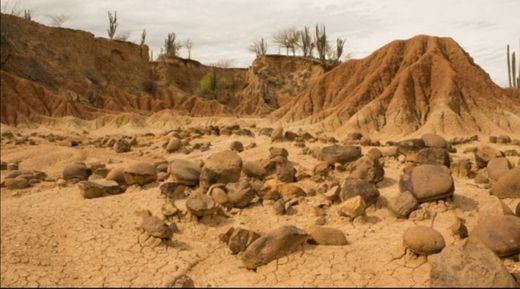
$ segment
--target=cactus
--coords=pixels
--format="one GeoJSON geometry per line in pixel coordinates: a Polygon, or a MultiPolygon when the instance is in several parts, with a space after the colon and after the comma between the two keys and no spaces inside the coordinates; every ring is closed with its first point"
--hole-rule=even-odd
{"type": "Polygon", "coordinates": [[[512,55],[511,59],[512,61],[511,65],[512,67],[512,77],[513,87],[519,88],[518,84],[519,85],[516,75],[516,63],[515,52],[513,52],[512,55]]]}
{"type": "Polygon", "coordinates": [[[510,55],[510,48],[508,44],[507,47],[507,67],[508,73],[509,87],[512,87],[511,70],[510,55]]]}
{"type": "Polygon", "coordinates": [[[115,11],[113,15],[108,10],[109,25],[109,29],[107,29],[107,32],[110,39],[113,39],[118,25],[117,20],[117,11],[115,11]]]}

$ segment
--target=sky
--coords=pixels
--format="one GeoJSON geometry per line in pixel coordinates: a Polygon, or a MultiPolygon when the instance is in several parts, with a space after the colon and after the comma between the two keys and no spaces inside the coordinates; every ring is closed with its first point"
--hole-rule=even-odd
{"type": "MultiPolygon", "coordinates": [[[[33,19],[44,24],[51,25],[51,15],[68,15],[69,19],[62,26],[71,28],[85,30],[101,37],[107,37],[108,18],[107,11],[117,11],[119,25],[117,33],[130,33],[129,41],[139,42],[142,29],[147,31],[147,43],[157,56],[168,33],[174,32],[180,40],[189,38],[193,41],[192,58],[207,64],[215,63],[221,60],[227,60],[237,67],[249,67],[255,56],[246,49],[254,40],[264,37],[268,42],[269,48],[268,53],[276,53],[280,50],[271,42],[273,33],[288,27],[302,28],[306,25],[312,28],[317,23],[326,25],[329,38],[334,40],[338,37],[346,39],[345,50],[354,58],[363,58],[378,48],[395,39],[407,39],[419,34],[453,37],[492,78],[498,85],[507,86],[506,44],[510,45],[520,56],[520,0],[312,0],[111,0],[2,0],[3,4],[16,4],[21,9],[31,9],[33,19]]],[[[181,50],[180,54],[185,57],[187,52],[181,50]]]]}

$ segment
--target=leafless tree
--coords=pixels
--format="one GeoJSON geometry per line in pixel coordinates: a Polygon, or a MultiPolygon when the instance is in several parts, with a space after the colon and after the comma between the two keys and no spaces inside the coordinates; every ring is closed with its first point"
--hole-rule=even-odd
{"type": "Polygon", "coordinates": [[[55,27],[62,27],[63,23],[65,23],[68,19],[69,21],[70,16],[65,14],[61,14],[59,15],[51,15],[47,16],[51,19],[51,25],[55,27]]]}
{"type": "Polygon", "coordinates": [[[193,46],[193,43],[191,39],[187,39],[183,42],[183,46],[187,49],[188,53],[188,59],[191,59],[191,50],[193,46]]]}
{"type": "Polygon", "coordinates": [[[107,30],[109,38],[112,39],[114,38],[117,28],[118,25],[117,20],[117,11],[114,11],[114,12],[113,16],[110,11],[108,11],[109,25],[109,29],[107,30]]]}
{"type": "Polygon", "coordinates": [[[8,14],[20,17],[23,15],[23,10],[19,8],[20,5],[19,0],[3,0],[0,7],[1,13],[8,14]]]}
{"type": "Polygon", "coordinates": [[[249,47],[248,50],[256,54],[257,58],[258,57],[266,55],[267,51],[267,41],[264,40],[264,38],[259,39],[261,40],[257,40],[252,43],[249,47]]]}
{"type": "Polygon", "coordinates": [[[294,55],[295,55],[297,47],[298,47],[299,37],[300,37],[298,31],[294,28],[287,28],[289,29],[285,29],[278,32],[273,35],[273,42],[281,47],[287,48],[286,49],[286,54],[289,55],[289,51],[291,50],[293,54],[294,55]]]}
{"type": "Polygon", "coordinates": [[[312,57],[313,53],[314,45],[312,38],[310,34],[309,29],[306,25],[303,31],[300,31],[300,45],[302,49],[303,55],[303,56],[308,57],[312,57]]]}

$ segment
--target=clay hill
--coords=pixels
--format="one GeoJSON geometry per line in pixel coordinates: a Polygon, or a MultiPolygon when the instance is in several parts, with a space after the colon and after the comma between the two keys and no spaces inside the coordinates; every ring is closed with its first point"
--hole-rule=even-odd
{"type": "Polygon", "coordinates": [[[171,115],[206,116],[243,116],[264,117],[270,114],[272,120],[295,125],[316,125],[321,128],[343,131],[359,131],[392,136],[431,131],[446,135],[507,132],[520,131],[520,91],[500,89],[489,77],[455,41],[449,38],[422,36],[392,42],[363,59],[348,61],[332,69],[313,59],[273,55],[257,58],[248,69],[213,67],[191,60],[174,57],[160,57],[155,61],[150,61],[148,47],[128,42],[98,38],[87,32],[63,28],[53,28],[2,13],[2,30],[7,40],[2,42],[2,54],[9,56],[1,71],[1,123],[18,125],[56,117],[72,116],[82,119],[91,119],[123,113],[130,113],[144,117],[161,111],[161,117],[171,115]],[[216,77],[220,87],[209,96],[199,92],[200,83],[212,72],[216,77]]]}
{"type": "Polygon", "coordinates": [[[505,90],[497,86],[490,78],[453,39],[420,35],[408,40],[399,40],[391,42],[364,59],[348,61],[312,82],[306,90],[273,114],[274,118],[289,122],[299,121],[304,124],[321,123],[324,127],[370,132],[378,132],[383,135],[403,135],[412,133],[435,132],[444,135],[520,131],[520,90],[505,90]]]}

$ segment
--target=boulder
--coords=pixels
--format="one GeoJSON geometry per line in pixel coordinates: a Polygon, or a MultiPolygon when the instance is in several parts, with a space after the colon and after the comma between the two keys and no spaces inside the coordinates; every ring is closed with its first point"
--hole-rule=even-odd
{"type": "Polygon", "coordinates": [[[499,198],[520,198],[520,165],[510,170],[500,177],[497,181],[493,186],[491,190],[491,194],[496,196],[499,198]]]}
{"type": "Polygon", "coordinates": [[[362,179],[351,178],[347,177],[344,182],[341,189],[339,196],[343,202],[347,200],[356,196],[361,196],[366,204],[367,207],[376,202],[380,194],[378,190],[374,184],[362,179]]]}
{"type": "Polygon", "coordinates": [[[208,194],[212,197],[215,202],[223,206],[228,206],[230,202],[230,200],[223,184],[216,184],[211,186],[208,190],[208,194]]]}
{"type": "Polygon", "coordinates": [[[419,202],[423,202],[441,199],[452,196],[454,191],[454,182],[449,170],[447,167],[440,165],[433,165],[425,164],[411,168],[413,169],[408,170],[401,175],[399,186],[401,192],[410,191],[419,202]]]}
{"type": "Polygon", "coordinates": [[[486,169],[487,169],[488,177],[493,180],[497,180],[503,175],[509,171],[512,167],[512,166],[508,159],[504,157],[499,157],[501,158],[492,158],[488,163],[486,169]]]}
{"type": "Polygon", "coordinates": [[[157,217],[152,215],[148,210],[142,213],[142,217],[141,228],[152,237],[164,239],[170,239],[173,233],[173,231],[171,227],[167,225],[164,221],[157,217]]]}
{"type": "Polygon", "coordinates": [[[151,164],[146,162],[136,162],[131,164],[124,168],[124,177],[127,184],[130,185],[136,184],[141,186],[155,181],[157,180],[157,175],[155,167],[151,164]]]}
{"type": "Polygon", "coordinates": [[[416,162],[420,164],[434,164],[443,165],[447,167],[450,167],[450,159],[449,154],[447,150],[443,148],[437,148],[435,147],[431,148],[427,147],[422,149],[418,151],[416,158],[416,162]]]}
{"type": "Polygon", "coordinates": [[[288,152],[285,148],[271,147],[270,147],[269,151],[271,159],[280,156],[286,158],[288,157],[288,152]]]}
{"type": "Polygon", "coordinates": [[[215,202],[212,197],[195,192],[190,195],[186,202],[186,207],[191,214],[195,216],[200,217],[211,215],[216,212],[216,206],[215,202]]]}
{"type": "Polygon", "coordinates": [[[276,166],[276,173],[277,179],[283,182],[290,183],[295,181],[296,172],[297,172],[293,165],[289,162],[285,162],[276,166]]]}
{"type": "Polygon", "coordinates": [[[240,152],[244,151],[244,147],[242,143],[238,141],[233,141],[230,145],[230,150],[238,152],[240,152]]]}
{"type": "Polygon", "coordinates": [[[255,195],[255,191],[247,180],[243,180],[235,183],[230,183],[226,184],[227,195],[230,203],[233,207],[239,208],[243,208],[247,207],[254,197],[255,195]]]}
{"type": "Polygon", "coordinates": [[[494,253],[478,240],[474,239],[470,239],[460,247],[455,245],[447,247],[440,253],[429,257],[428,260],[431,265],[430,278],[432,287],[455,288],[468,287],[466,288],[487,287],[516,287],[515,281],[502,262],[494,253]]]}
{"type": "Polygon", "coordinates": [[[226,243],[232,254],[237,254],[246,250],[247,247],[252,244],[252,243],[261,236],[256,232],[245,228],[239,227],[231,227],[227,232],[219,236],[220,240],[225,243],[226,243]]]}
{"type": "Polygon", "coordinates": [[[166,150],[168,153],[172,153],[177,151],[182,147],[182,143],[180,139],[174,137],[169,140],[166,146],[166,150]]]}
{"type": "Polygon", "coordinates": [[[462,159],[452,163],[450,168],[453,175],[463,178],[469,178],[471,175],[471,169],[472,165],[470,160],[468,159],[462,159]]]}
{"type": "Polygon", "coordinates": [[[327,245],[338,246],[347,245],[347,240],[344,233],[338,229],[319,226],[312,226],[306,231],[309,235],[312,242],[319,245],[327,245]]]}
{"type": "Polygon", "coordinates": [[[435,254],[441,251],[445,246],[445,241],[442,235],[437,231],[431,228],[423,226],[414,226],[416,227],[411,227],[406,230],[403,235],[403,242],[405,246],[413,252],[419,255],[428,255],[435,254]]]}
{"type": "Polygon", "coordinates": [[[206,160],[201,172],[200,177],[200,184],[204,187],[208,187],[213,184],[218,183],[223,183],[238,182],[242,168],[242,161],[240,157],[237,153],[232,151],[227,150],[221,152],[210,155],[206,160]]]}
{"type": "Polygon", "coordinates": [[[384,177],[384,171],[383,167],[378,160],[379,159],[375,159],[368,157],[362,157],[349,165],[346,170],[347,170],[349,176],[353,178],[363,179],[368,181],[372,183],[376,183],[381,181],[384,177]]]}
{"type": "Polygon", "coordinates": [[[361,152],[361,148],[357,146],[348,146],[337,145],[333,145],[322,148],[319,155],[320,160],[324,161],[333,166],[335,163],[339,163],[343,164],[354,161],[360,158],[362,154],[361,152]]]}
{"type": "Polygon", "coordinates": [[[259,161],[245,161],[242,167],[243,172],[248,176],[253,178],[262,179],[267,175],[267,171],[265,169],[259,161]]]}
{"type": "Polygon", "coordinates": [[[386,195],[385,196],[385,204],[390,211],[391,211],[396,215],[401,218],[405,218],[409,216],[412,211],[418,206],[418,202],[412,194],[412,193],[408,191],[400,192],[396,190],[393,190],[386,195]]]}
{"type": "Polygon", "coordinates": [[[22,189],[30,187],[30,185],[27,179],[19,176],[18,176],[14,178],[7,178],[4,180],[4,184],[6,188],[13,190],[18,189],[22,189]]]}
{"type": "Polygon", "coordinates": [[[423,140],[426,147],[437,148],[443,148],[447,149],[449,145],[449,143],[442,137],[436,134],[430,133],[426,133],[428,134],[424,134],[421,138],[423,140]]]}
{"type": "Polygon", "coordinates": [[[489,146],[485,145],[482,146],[478,147],[474,154],[475,159],[477,167],[480,168],[484,168],[488,165],[487,164],[491,159],[499,157],[503,157],[503,154],[499,151],[489,146]]]}
{"type": "Polygon", "coordinates": [[[121,138],[122,139],[118,139],[113,146],[113,149],[118,153],[130,152],[131,147],[130,143],[125,139],[121,138]]]}
{"type": "Polygon", "coordinates": [[[74,163],[68,165],[64,167],[62,175],[63,179],[67,181],[74,179],[79,180],[87,180],[88,178],[91,174],[92,173],[90,168],[88,168],[85,164],[81,163],[74,163]]]}
{"type": "Polygon", "coordinates": [[[271,231],[263,235],[252,243],[244,252],[241,259],[246,268],[251,269],[255,269],[260,266],[267,264],[272,261],[287,255],[293,251],[307,240],[308,236],[306,232],[294,226],[285,225],[271,231]]]}
{"type": "Polygon", "coordinates": [[[478,223],[470,233],[470,238],[477,238],[484,244],[500,257],[508,257],[520,253],[520,218],[512,215],[502,215],[500,216],[487,216],[479,219],[478,223]]]}
{"type": "Polygon", "coordinates": [[[339,214],[347,217],[354,218],[361,216],[365,214],[366,204],[364,200],[360,195],[350,198],[342,203],[340,208],[339,209],[339,214]]]}
{"type": "Polygon", "coordinates": [[[110,170],[106,177],[107,181],[108,180],[116,181],[119,185],[125,185],[127,184],[124,176],[124,168],[120,167],[119,168],[115,168],[110,170]]]}
{"type": "Polygon", "coordinates": [[[397,145],[399,154],[404,155],[406,160],[409,161],[416,161],[416,157],[418,152],[425,147],[425,143],[423,139],[407,139],[409,140],[404,140],[399,142],[397,145]]]}
{"type": "Polygon", "coordinates": [[[187,160],[178,159],[170,162],[169,168],[169,172],[170,174],[176,182],[189,186],[195,186],[199,184],[199,180],[201,172],[201,168],[200,163],[187,160]]]}
{"type": "Polygon", "coordinates": [[[117,182],[110,180],[100,179],[90,181],[82,181],[78,183],[78,187],[83,198],[87,199],[96,198],[108,195],[117,194],[121,192],[121,188],[117,182]]]}
{"type": "Polygon", "coordinates": [[[185,198],[185,195],[186,185],[176,182],[167,182],[162,184],[159,188],[161,192],[161,194],[171,200],[176,200],[185,198]]]}

